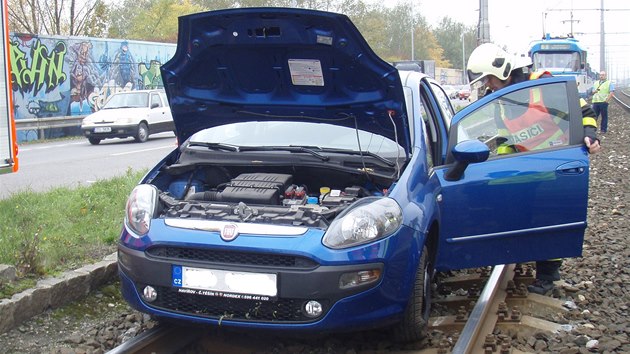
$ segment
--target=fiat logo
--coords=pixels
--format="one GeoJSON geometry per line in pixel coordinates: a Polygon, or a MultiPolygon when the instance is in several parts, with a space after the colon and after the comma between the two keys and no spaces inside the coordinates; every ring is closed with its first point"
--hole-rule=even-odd
{"type": "Polygon", "coordinates": [[[222,229],[220,233],[221,238],[225,241],[230,241],[235,239],[238,235],[238,229],[237,225],[233,224],[226,224],[222,229]]]}

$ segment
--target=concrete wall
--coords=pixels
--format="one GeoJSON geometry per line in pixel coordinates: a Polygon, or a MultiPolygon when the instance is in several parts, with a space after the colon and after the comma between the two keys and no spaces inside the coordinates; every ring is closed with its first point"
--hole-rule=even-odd
{"type": "Polygon", "coordinates": [[[436,68],[436,75],[435,79],[442,84],[455,85],[459,85],[463,84],[462,79],[463,81],[462,71],[461,69],[443,68],[436,68]]]}

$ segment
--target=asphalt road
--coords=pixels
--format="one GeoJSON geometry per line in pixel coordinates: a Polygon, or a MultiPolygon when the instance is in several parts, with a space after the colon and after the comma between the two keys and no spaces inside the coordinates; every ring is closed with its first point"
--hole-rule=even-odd
{"type": "Polygon", "coordinates": [[[23,145],[19,147],[19,169],[17,173],[0,175],[0,199],[4,199],[16,192],[30,190],[39,192],[62,186],[74,187],[89,184],[101,179],[105,179],[124,174],[129,168],[135,171],[151,168],[169,152],[176,147],[176,141],[173,133],[162,133],[150,136],[147,142],[140,144],[131,139],[110,139],[104,140],[98,145],[92,145],[85,139],[51,142],[23,145]]]}
{"type": "MultiPolygon", "coordinates": [[[[141,170],[151,168],[176,146],[175,134],[169,132],[151,135],[146,143],[138,144],[132,138],[122,139],[105,139],[98,145],[92,145],[85,139],[38,143],[19,146],[19,171],[16,173],[0,175],[0,199],[4,199],[17,192],[28,190],[42,192],[58,186],[74,187],[82,185],[88,185],[100,179],[105,179],[124,174],[130,168],[134,170],[141,170]]],[[[459,106],[465,106],[470,103],[465,100],[452,100],[453,107],[457,110],[459,106]]]]}

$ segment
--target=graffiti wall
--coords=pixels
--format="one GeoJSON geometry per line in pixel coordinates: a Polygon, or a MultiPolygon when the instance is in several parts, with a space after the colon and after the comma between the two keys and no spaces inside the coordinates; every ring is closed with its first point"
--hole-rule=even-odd
{"type": "MultiPolygon", "coordinates": [[[[158,88],[163,87],[159,67],[173,56],[176,48],[174,44],[82,37],[37,36],[25,34],[10,33],[10,57],[15,119],[74,116],[82,116],[97,111],[111,94],[119,91],[158,88]]],[[[22,136],[22,140],[32,140],[22,136]]]]}

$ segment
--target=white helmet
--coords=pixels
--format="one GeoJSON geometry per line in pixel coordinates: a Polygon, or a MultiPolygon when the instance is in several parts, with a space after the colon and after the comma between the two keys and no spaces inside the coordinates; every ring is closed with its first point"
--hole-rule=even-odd
{"type": "Polygon", "coordinates": [[[496,44],[490,43],[484,43],[474,49],[469,58],[467,68],[467,74],[471,85],[489,75],[493,75],[501,80],[506,80],[509,76],[512,70],[525,67],[531,65],[531,59],[525,57],[521,58],[509,54],[496,44]]]}

